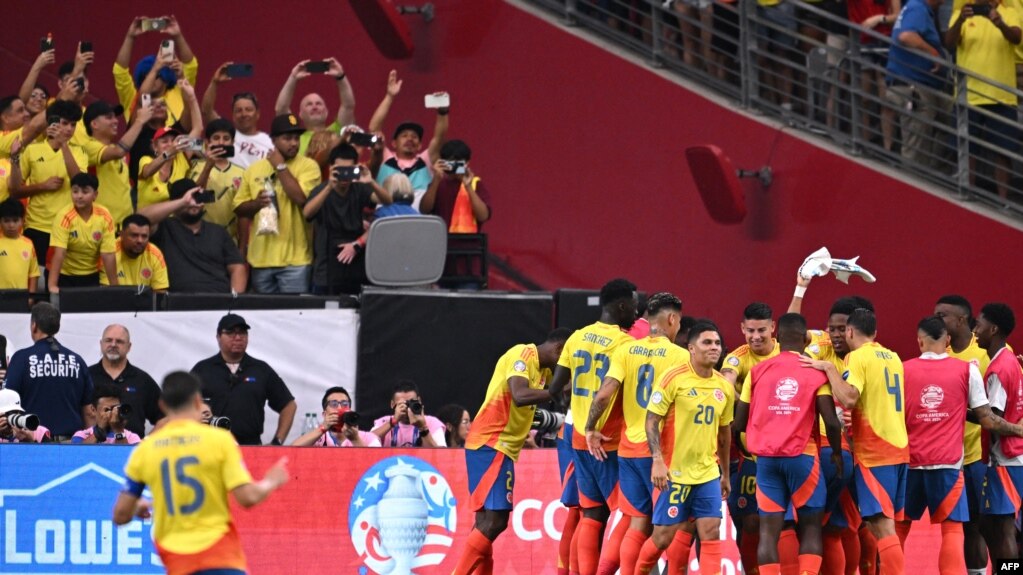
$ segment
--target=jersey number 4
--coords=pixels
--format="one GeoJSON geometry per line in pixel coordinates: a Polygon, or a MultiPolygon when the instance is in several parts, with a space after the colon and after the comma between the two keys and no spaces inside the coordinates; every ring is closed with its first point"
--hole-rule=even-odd
{"type": "Polygon", "coordinates": [[[160,467],[165,501],[168,515],[174,515],[178,513],[182,515],[190,515],[202,507],[205,497],[205,491],[203,486],[195,477],[188,474],[188,467],[199,464],[198,458],[194,456],[179,458],[174,464],[174,476],[171,475],[171,459],[164,459],[161,463],[160,467]],[[174,501],[174,489],[175,483],[193,492],[192,503],[176,507],[174,501]]]}
{"type": "Polygon", "coordinates": [[[900,377],[898,373],[890,374],[888,368],[884,368],[885,381],[887,390],[890,395],[894,396],[895,402],[895,412],[902,412],[902,397],[900,377]]]}
{"type": "Polygon", "coordinates": [[[581,360],[581,364],[575,368],[572,384],[574,395],[585,397],[589,397],[591,392],[589,389],[579,387],[579,378],[583,375],[589,373],[593,366],[595,360],[599,365],[595,372],[598,389],[610,366],[610,360],[605,354],[599,353],[592,355],[588,352],[583,350],[579,350],[572,356],[581,360]]]}

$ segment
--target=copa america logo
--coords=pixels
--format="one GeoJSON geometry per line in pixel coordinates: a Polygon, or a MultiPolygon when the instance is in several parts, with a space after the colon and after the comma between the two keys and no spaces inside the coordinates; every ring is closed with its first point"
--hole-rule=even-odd
{"type": "Polygon", "coordinates": [[[349,506],[348,525],[353,545],[364,567],[360,568],[360,574],[374,573],[382,575],[413,575],[413,569],[438,565],[443,561],[453,542],[457,519],[456,501],[448,482],[432,465],[414,457],[401,456],[387,458],[373,465],[358,481],[349,506]]]}
{"type": "Polygon", "coordinates": [[[942,404],[944,396],[944,392],[942,388],[937,386],[927,386],[922,391],[920,397],[921,406],[927,409],[935,409],[942,404]]]}
{"type": "Polygon", "coordinates": [[[789,401],[797,395],[799,386],[797,380],[790,378],[784,378],[777,382],[775,393],[777,398],[782,401],[789,401]]]}

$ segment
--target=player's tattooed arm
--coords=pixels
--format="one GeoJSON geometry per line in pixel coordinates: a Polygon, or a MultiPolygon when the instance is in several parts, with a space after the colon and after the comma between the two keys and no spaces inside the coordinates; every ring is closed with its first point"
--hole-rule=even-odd
{"type": "Polygon", "coordinates": [[[655,413],[648,411],[645,422],[645,427],[648,445],[652,455],[651,480],[654,486],[662,490],[666,488],[668,479],[668,471],[661,451],[660,438],[661,431],[660,427],[664,417],[655,413]]]}
{"type": "Polygon", "coordinates": [[[585,427],[585,431],[590,431],[595,430],[597,422],[603,414],[615,393],[621,384],[616,379],[609,377],[605,377],[592,402],[585,427]]]}
{"type": "Polygon", "coordinates": [[[986,405],[977,407],[972,410],[982,428],[991,432],[1009,436],[1023,437],[1023,425],[1010,423],[994,412],[989,405],[986,405]]]}

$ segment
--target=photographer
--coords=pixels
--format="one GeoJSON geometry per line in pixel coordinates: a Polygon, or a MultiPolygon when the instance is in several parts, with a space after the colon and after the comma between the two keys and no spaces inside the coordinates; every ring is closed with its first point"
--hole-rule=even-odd
{"type": "Polygon", "coordinates": [[[96,425],[76,432],[72,439],[71,444],[94,444],[98,443],[107,444],[132,445],[139,443],[141,439],[138,435],[125,428],[132,413],[130,405],[122,403],[121,390],[113,385],[105,384],[95,386],[93,406],[96,412],[96,425]]]}
{"type": "Polygon", "coordinates": [[[440,147],[440,159],[433,164],[434,177],[419,206],[421,213],[436,215],[445,220],[449,227],[449,233],[479,233],[483,225],[491,216],[489,192],[469,165],[471,150],[463,140],[451,140],[440,147]]]}
{"type": "Polygon", "coordinates": [[[318,429],[312,430],[293,441],[292,446],[344,447],[380,447],[380,441],[375,434],[358,430],[358,414],[352,409],[350,395],[343,387],[331,387],[325,393],[321,402],[323,410],[323,422],[318,429]]]}
{"type": "Polygon", "coordinates": [[[384,447],[446,447],[444,424],[436,418],[425,414],[425,409],[420,397],[417,385],[410,380],[401,380],[395,385],[390,405],[394,410],[393,416],[384,416],[375,421],[372,433],[377,436],[384,447]]]}
{"type": "Polygon", "coordinates": [[[0,443],[47,443],[51,441],[50,433],[47,428],[38,424],[38,417],[34,422],[37,426],[34,431],[28,428],[32,426],[26,422],[22,425],[12,425],[11,420],[14,415],[26,414],[21,405],[20,395],[15,391],[8,389],[0,389],[0,443]]]}

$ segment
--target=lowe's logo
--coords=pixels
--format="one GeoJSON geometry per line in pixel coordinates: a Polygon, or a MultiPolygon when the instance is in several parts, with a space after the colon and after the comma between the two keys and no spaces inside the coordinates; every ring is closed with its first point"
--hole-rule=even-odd
{"type": "Polygon", "coordinates": [[[88,449],[82,458],[71,456],[66,446],[5,446],[0,449],[0,550],[0,573],[19,574],[143,574],[164,572],[151,540],[151,521],[134,521],[122,527],[114,526],[111,516],[114,500],[125,479],[92,459],[111,460],[102,462],[118,470],[131,450],[117,449],[101,454],[99,449],[88,449]],[[29,486],[33,479],[52,477],[57,469],[70,463],[80,465],[38,485],[29,486]],[[30,464],[27,456],[35,454],[30,464]]]}

